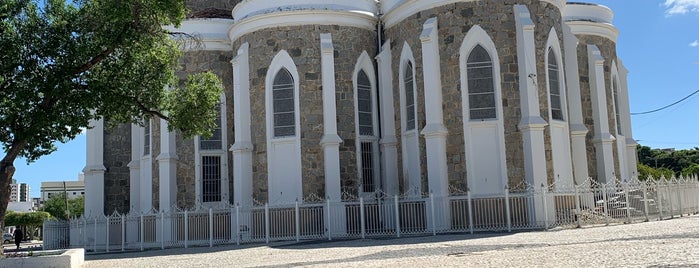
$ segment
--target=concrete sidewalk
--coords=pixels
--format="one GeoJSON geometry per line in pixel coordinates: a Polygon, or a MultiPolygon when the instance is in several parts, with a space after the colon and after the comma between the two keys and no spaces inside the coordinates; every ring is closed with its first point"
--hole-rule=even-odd
{"type": "Polygon", "coordinates": [[[327,242],[281,243],[266,245],[228,246],[222,247],[157,250],[133,253],[92,255],[86,256],[86,267],[288,267],[292,266],[315,267],[535,267],[636,267],[663,266],[699,267],[699,216],[693,216],[671,220],[603,227],[595,227],[537,232],[460,235],[441,235],[437,236],[378,240],[374,239],[327,242]]]}

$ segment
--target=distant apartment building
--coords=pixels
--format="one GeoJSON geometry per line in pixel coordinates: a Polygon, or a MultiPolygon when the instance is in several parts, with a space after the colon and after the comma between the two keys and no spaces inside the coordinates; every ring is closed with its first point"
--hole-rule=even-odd
{"type": "Polygon", "coordinates": [[[78,181],[59,181],[41,182],[41,204],[43,205],[44,202],[49,199],[54,195],[64,193],[71,199],[76,198],[85,194],[85,185],[84,178],[83,174],[78,174],[78,181]]]}
{"type": "Polygon", "coordinates": [[[11,189],[10,202],[27,202],[31,201],[30,198],[30,186],[26,183],[18,183],[14,178],[11,184],[11,189]]]}

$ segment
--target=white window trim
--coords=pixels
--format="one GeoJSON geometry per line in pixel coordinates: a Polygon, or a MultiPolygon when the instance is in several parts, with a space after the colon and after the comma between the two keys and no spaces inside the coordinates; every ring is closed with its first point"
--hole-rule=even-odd
{"type": "Polygon", "coordinates": [[[372,157],[374,169],[374,191],[381,189],[380,180],[381,170],[380,172],[379,137],[378,105],[377,100],[375,70],[371,59],[366,51],[363,51],[356,64],[353,74],[354,102],[355,118],[356,144],[355,144],[357,159],[357,166],[358,176],[360,181],[359,186],[359,193],[363,192],[362,162],[361,145],[362,142],[372,142],[372,157]],[[358,75],[360,71],[364,71],[369,79],[369,82],[371,86],[371,102],[372,116],[373,136],[360,135],[359,122],[358,91],[358,75]]]}
{"type": "Polygon", "coordinates": [[[565,72],[560,42],[555,28],[551,28],[546,45],[546,51],[544,56],[547,96],[548,102],[549,134],[553,138],[555,128],[562,129],[564,133],[564,144],[559,145],[555,144],[551,141],[551,149],[553,150],[554,172],[553,177],[555,184],[564,189],[574,183],[571,149],[569,122],[567,88],[565,78],[565,72]],[[550,85],[548,64],[549,58],[549,51],[552,51],[556,58],[556,63],[558,66],[558,76],[559,90],[561,105],[561,111],[563,115],[563,120],[553,119],[552,111],[550,85]],[[567,166],[569,170],[563,170],[565,174],[561,174],[562,170],[556,170],[556,161],[563,161],[563,165],[567,166]],[[564,158],[562,159],[556,156],[557,154],[564,158]]]}
{"type": "MultiPolygon", "coordinates": [[[[471,162],[476,156],[473,151],[469,149],[471,141],[469,135],[469,128],[486,127],[496,126],[498,137],[497,137],[500,147],[498,152],[501,164],[500,174],[503,179],[507,177],[507,166],[505,149],[503,109],[502,106],[502,90],[500,64],[499,56],[495,44],[487,33],[478,25],[474,25],[465,36],[459,51],[459,56],[462,104],[463,128],[465,152],[467,167],[472,166],[471,162]],[[477,45],[481,45],[489,54],[493,63],[493,71],[497,118],[488,120],[470,120],[469,112],[468,93],[468,78],[467,65],[468,57],[472,51],[477,45]]],[[[467,180],[468,187],[472,189],[472,180],[467,180]]],[[[470,169],[467,168],[467,174],[470,175],[470,169]]]]}
{"type": "MultiPolygon", "coordinates": [[[[275,166],[274,158],[270,150],[274,145],[281,144],[291,144],[296,148],[297,156],[288,156],[299,160],[297,170],[299,173],[295,177],[302,178],[301,155],[301,148],[300,107],[300,79],[296,65],[291,57],[286,50],[281,50],[272,60],[267,71],[265,80],[265,96],[267,148],[267,171],[268,183],[274,179],[280,179],[274,174],[271,167],[275,166]],[[285,68],[291,75],[294,81],[295,129],[295,136],[274,138],[274,127],[273,122],[274,118],[273,109],[273,85],[275,77],[282,68],[285,68]]],[[[295,192],[301,196],[295,196],[300,202],[303,197],[302,181],[298,181],[294,187],[298,187],[295,192]]],[[[275,200],[267,200],[271,202],[275,200]]]]}
{"type": "Polygon", "coordinates": [[[617,118],[621,119],[621,114],[619,114],[619,107],[616,106],[622,100],[617,100],[617,98],[620,94],[620,88],[621,83],[619,78],[619,74],[617,64],[615,60],[612,61],[611,72],[610,87],[612,90],[611,94],[612,100],[613,111],[613,115],[615,134],[618,136],[623,136],[625,133],[619,134],[619,130],[622,128],[623,122],[617,122],[617,118]]]}
{"type": "Polygon", "coordinates": [[[407,42],[406,42],[403,47],[401,55],[399,71],[400,104],[402,118],[401,123],[401,128],[403,135],[405,135],[413,132],[417,133],[419,128],[418,119],[417,85],[416,80],[415,62],[412,50],[407,42]],[[414,116],[415,120],[415,128],[407,131],[407,106],[405,82],[405,75],[406,67],[409,62],[412,68],[413,80],[413,97],[415,108],[414,116]]]}
{"type": "Polygon", "coordinates": [[[567,107],[567,95],[564,66],[562,60],[562,53],[559,39],[555,28],[552,28],[549,35],[546,45],[546,51],[544,57],[545,70],[548,105],[548,113],[550,123],[564,123],[566,126],[569,118],[567,107]],[[563,120],[552,119],[551,98],[548,62],[549,58],[549,50],[553,51],[556,57],[556,61],[558,68],[558,80],[561,105],[561,109],[563,116],[563,120]]]}
{"type": "Polygon", "coordinates": [[[282,50],[275,56],[270,65],[266,77],[266,88],[265,92],[266,98],[266,106],[267,140],[276,143],[300,141],[300,130],[299,97],[300,88],[298,71],[296,66],[292,59],[286,50],[282,50]],[[294,98],[295,135],[286,137],[274,137],[274,125],[273,121],[274,117],[272,88],[273,88],[274,79],[278,73],[284,67],[291,75],[294,81],[294,98]]]}
{"type": "Polygon", "coordinates": [[[229,200],[229,190],[228,165],[227,142],[227,109],[226,98],[225,93],[220,96],[219,105],[220,103],[221,123],[221,145],[220,149],[214,150],[202,150],[200,146],[201,137],[197,135],[194,139],[195,157],[195,188],[196,204],[197,208],[209,208],[214,207],[218,204],[223,203],[227,203],[229,200]],[[202,162],[201,158],[204,156],[219,156],[221,159],[220,171],[221,177],[221,200],[218,202],[203,202],[203,190],[202,185],[203,181],[202,174],[202,162]]]}
{"type": "Polygon", "coordinates": [[[141,142],[139,147],[141,151],[140,174],[141,186],[141,211],[145,212],[153,209],[153,185],[152,187],[153,179],[153,132],[153,120],[149,119],[146,123],[150,128],[150,133],[148,141],[145,138],[145,126],[139,126],[140,134],[139,134],[141,142]],[[144,150],[144,146],[146,142],[150,143],[150,152],[146,155],[144,150]]]}
{"type": "MultiPolygon", "coordinates": [[[[402,138],[401,142],[403,171],[404,177],[403,179],[405,188],[404,190],[411,191],[414,189],[409,189],[410,183],[408,171],[410,163],[408,163],[407,148],[407,144],[406,140],[409,138],[414,138],[418,136],[419,120],[417,113],[419,109],[417,95],[417,88],[415,66],[415,61],[411,47],[407,42],[404,42],[399,63],[399,93],[400,97],[401,129],[402,138]],[[406,131],[407,125],[407,114],[405,86],[405,71],[408,63],[411,63],[413,76],[413,90],[415,105],[415,128],[411,130],[406,131]]],[[[419,136],[416,153],[418,154],[418,160],[420,155],[419,136]]],[[[417,162],[418,170],[422,170],[420,161],[417,162]]],[[[421,191],[421,185],[420,183],[418,191],[421,191]]]]}

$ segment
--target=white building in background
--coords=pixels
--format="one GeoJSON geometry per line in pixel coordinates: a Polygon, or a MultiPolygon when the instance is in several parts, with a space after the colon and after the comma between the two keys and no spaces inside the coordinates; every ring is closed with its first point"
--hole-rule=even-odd
{"type": "Polygon", "coordinates": [[[85,195],[85,185],[84,176],[82,173],[78,175],[78,181],[59,181],[41,182],[41,204],[43,205],[44,202],[52,197],[53,195],[65,193],[67,194],[68,198],[72,199],[81,196],[85,195]]]}
{"type": "Polygon", "coordinates": [[[14,179],[13,179],[11,184],[10,185],[11,189],[10,202],[30,202],[30,188],[29,184],[25,183],[19,183],[14,179]]]}
{"type": "MultiPolygon", "coordinates": [[[[608,7],[562,0],[516,0],[508,1],[430,0],[411,1],[393,0],[296,0],[196,1],[185,1],[192,12],[178,31],[202,37],[203,46],[185,51],[183,71],[213,71],[223,80],[224,92],[218,107],[218,125],[211,138],[184,139],[178,132],[169,132],[167,122],[156,118],[142,125],[123,125],[110,128],[101,120],[93,121],[87,131],[86,214],[102,214],[211,207],[226,203],[248,206],[256,202],[273,204],[301,202],[319,197],[338,201],[345,196],[373,197],[375,192],[415,197],[427,192],[442,197],[470,191],[475,197],[496,196],[517,185],[568,187],[592,178],[603,184],[636,176],[636,145],[631,132],[626,69],[618,57],[616,43],[619,32],[612,23],[613,13],[608,7]]],[[[542,218],[541,205],[533,205],[530,214],[542,218]]],[[[52,185],[52,191],[64,191],[60,183],[52,185]]],[[[450,210],[465,214],[461,206],[450,210]]],[[[447,215],[441,224],[450,223],[447,215]]],[[[74,195],[81,190],[67,190],[74,195]]]]}

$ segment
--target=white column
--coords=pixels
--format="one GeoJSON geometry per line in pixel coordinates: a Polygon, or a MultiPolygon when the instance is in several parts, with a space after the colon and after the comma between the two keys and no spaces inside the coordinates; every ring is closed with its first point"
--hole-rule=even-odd
{"type": "Polygon", "coordinates": [[[573,167],[573,172],[576,184],[582,184],[589,176],[588,171],[586,137],[588,130],[584,123],[582,105],[577,49],[578,45],[578,39],[572,32],[568,25],[563,24],[564,45],[565,57],[565,69],[566,75],[568,104],[569,110],[569,119],[571,140],[573,167]]]}
{"type": "Polygon", "coordinates": [[[130,172],[130,211],[133,213],[137,213],[141,212],[140,205],[141,192],[140,189],[140,162],[142,150],[141,137],[141,128],[136,124],[131,124],[131,160],[128,165],[130,172]]]}
{"type": "MultiPolygon", "coordinates": [[[[324,130],[324,134],[320,143],[324,151],[325,191],[326,198],[336,203],[331,210],[340,211],[345,211],[344,205],[340,202],[342,197],[341,188],[339,153],[339,145],[343,141],[337,134],[336,107],[336,96],[334,58],[334,47],[332,41],[332,37],[330,33],[322,33],[320,36],[321,59],[323,98],[324,130]]],[[[326,223],[329,232],[334,235],[346,233],[346,222],[344,213],[337,214],[339,218],[334,221],[326,223]]]]}
{"type": "MultiPolygon", "coordinates": [[[[131,160],[128,165],[130,172],[130,179],[129,183],[130,189],[130,194],[129,198],[130,204],[130,214],[137,214],[141,212],[140,203],[141,192],[140,189],[140,160],[142,151],[141,136],[140,138],[141,128],[136,124],[131,124],[131,160]]],[[[138,241],[139,236],[139,232],[126,232],[128,241],[138,241]]],[[[139,227],[139,223],[135,221],[128,221],[127,226],[128,230],[137,230],[139,227]]]]}
{"type": "Polygon", "coordinates": [[[86,135],[86,165],[83,171],[85,178],[85,215],[89,217],[104,216],[104,174],[106,170],[103,162],[104,152],[104,119],[98,120],[91,120],[86,135]]]}
{"type": "Polygon", "coordinates": [[[425,95],[426,127],[420,133],[425,136],[426,143],[428,182],[430,191],[436,196],[448,196],[448,180],[446,152],[446,137],[448,133],[443,121],[442,90],[440,61],[438,37],[438,23],[437,18],[431,18],[425,22],[421,36],[423,60],[423,68],[425,95]]]}
{"type": "Polygon", "coordinates": [[[393,90],[392,54],[391,51],[390,40],[387,40],[383,46],[381,51],[376,58],[378,66],[379,96],[381,132],[382,136],[380,141],[382,156],[382,184],[385,192],[389,195],[395,195],[399,193],[398,170],[399,172],[397,159],[398,151],[397,147],[398,143],[395,130],[395,114],[393,90]]]}
{"type": "MultiPolygon", "coordinates": [[[[525,180],[536,189],[542,189],[542,185],[548,185],[544,141],[544,129],[548,124],[540,115],[540,107],[537,83],[537,67],[535,48],[536,50],[534,35],[535,25],[531,19],[530,13],[525,5],[515,5],[514,10],[516,25],[517,47],[519,80],[520,98],[522,118],[518,126],[522,133],[525,168],[525,180]]],[[[553,209],[547,209],[546,202],[552,204],[553,200],[535,200],[531,219],[539,223],[548,222],[553,214],[553,209]]]]}
{"type": "Polygon", "coordinates": [[[177,159],[178,161],[176,150],[176,133],[168,130],[168,124],[166,120],[160,118],[160,153],[156,159],[159,165],[159,206],[161,211],[169,212],[176,205],[177,199],[177,159]]]}
{"type": "Polygon", "coordinates": [[[325,173],[325,185],[326,197],[336,201],[341,199],[340,178],[339,145],[343,140],[337,135],[336,108],[336,96],[335,79],[334,56],[334,50],[331,33],[324,33],[320,35],[321,47],[321,59],[322,77],[323,99],[324,129],[324,134],[321,141],[324,153],[325,173]]]}
{"type": "Polygon", "coordinates": [[[242,206],[251,206],[253,202],[252,193],[253,186],[252,177],[252,159],[253,145],[251,141],[251,123],[249,61],[249,44],[244,42],[238,50],[237,55],[231,62],[233,67],[234,96],[233,98],[234,102],[233,106],[234,110],[234,127],[235,143],[230,149],[233,154],[234,202],[242,206]]]}
{"type": "Polygon", "coordinates": [[[618,59],[618,64],[620,85],[619,86],[618,102],[620,106],[617,110],[621,113],[620,117],[622,121],[622,128],[626,138],[626,149],[627,169],[629,174],[634,177],[638,175],[637,168],[637,143],[634,139],[632,133],[629,99],[628,88],[628,70],[624,65],[621,59],[618,59]]]}
{"type": "Polygon", "coordinates": [[[153,210],[153,193],[152,154],[152,140],[153,124],[151,119],[146,122],[148,125],[150,133],[148,139],[145,139],[144,132],[145,128],[141,126],[139,136],[141,143],[141,148],[140,183],[140,208],[143,213],[153,210]],[[145,151],[143,150],[145,143],[149,144],[149,151],[145,151]]]}
{"type": "Polygon", "coordinates": [[[522,5],[515,5],[514,9],[516,20],[517,47],[520,97],[522,117],[518,127],[522,131],[523,139],[525,166],[525,175],[526,181],[538,189],[543,184],[547,184],[547,177],[546,162],[544,146],[544,129],[548,124],[540,115],[540,106],[537,85],[537,76],[534,32],[535,26],[531,19],[530,14],[526,6],[522,5]]]}
{"type": "MultiPolygon", "coordinates": [[[[422,44],[422,49],[426,121],[426,126],[420,133],[425,136],[427,159],[427,169],[429,190],[441,201],[437,207],[443,208],[448,206],[447,199],[443,197],[449,196],[448,183],[448,176],[446,150],[446,139],[448,132],[443,122],[443,105],[439,48],[438,23],[437,18],[430,18],[424,23],[422,32],[420,37],[422,44]]],[[[449,209],[445,209],[438,215],[442,216],[435,218],[434,226],[427,227],[439,230],[444,230],[449,229],[450,221],[449,209]]]]}
{"type": "Polygon", "coordinates": [[[611,134],[609,128],[609,115],[607,107],[607,97],[604,76],[604,60],[598,47],[594,45],[587,45],[588,57],[589,75],[594,125],[594,134],[593,143],[595,147],[597,168],[597,180],[602,183],[606,183],[613,182],[614,174],[613,145],[615,138],[611,134]]]}

